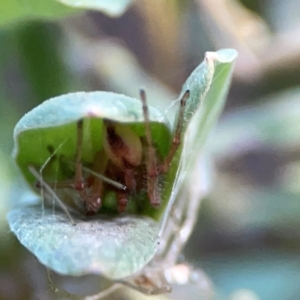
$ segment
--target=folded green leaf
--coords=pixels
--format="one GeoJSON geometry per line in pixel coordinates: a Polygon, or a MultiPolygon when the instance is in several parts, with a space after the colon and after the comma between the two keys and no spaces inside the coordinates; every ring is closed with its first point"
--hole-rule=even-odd
{"type": "MultiPolygon", "coordinates": [[[[72,213],[77,225],[73,227],[65,214],[59,213],[53,214],[53,210],[46,208],[44,214],[39,207],[19,208],[9,214],[9,222],[12,230],[23,244],[38,257],[40,261],[53,270],[65,274],[79,275],[89,273],[101,273],[111,278],[124,278],[142,270],[147,265],[171,255],[174,262],[187,239],[196,219],[200,199],[197,187],[202,184],[194,173],[205,138],[221,112],[229,86],[234,61],[237,55],[236,50],[228,50],[207,53],[205,61],[193,72],[184,85],[180,98],[189,89],[190,95],[186,104],[182,130],[181,145],[172,161],[170,169],[160,182],[161,204],[160,208],[154,208],[149,205],[149,200],[145,194],[141,197],[133,194],[130,197],[131,206],[125,215],[113,216],[109,215],[116,200],[111,195],[112,189],[105,193],[100,215],[93,217],[85,217],[72,213]],[[105,239],[110,247],[105,250],[105,239]],[[79,244],[80,239],[88,241],[79,244]],[[131,224],[128,230],[125,224],[131,224]],[[70,250],[67,244],[72,245],[70,250]]],[[[76,125],[78,120],[83,120],[83,137],[82,164],[92,169],[95,156],[103,147],[102,125],[108,120],[116,122],[121,126],[129,126],[138,137],[145,141],[145,121],[140,100],[116,94],[104,92],[80,92],[65,95],[48,100],[24,116],[16,126],[14,134],[15,143],[14,154],[16,161],[28,182],[33,186],[37,180],[28,170],[28,166],[34,166],[36,170],[43,169],[43,180],[53,183],[53,189],[59,193],[59,183],[74,181],[74,167],[76,152],[76,125]]],[[[168,120],[160,111],[153,107],[149,107],[149,123],[158,160],[165,158],[171,146],[171,141],[179,117],[167,112],[168,120]]],[[[77,190],[66,189],[61,199],[65,202],[79,198],[77,190]]],[[[137,185],[143,185],[144,175],[137,178],[137,185]]],[[[179,100],[173,103],[179,106],[179,100]]]]}

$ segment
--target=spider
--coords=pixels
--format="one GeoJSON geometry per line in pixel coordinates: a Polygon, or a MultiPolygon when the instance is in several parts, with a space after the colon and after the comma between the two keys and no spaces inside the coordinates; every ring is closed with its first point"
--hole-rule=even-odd
{"type": "MultiPolygon", "coordinates": [[[[138,136],[128,125],[107,119],[103,119],[103,148],[96,155],[91,169],[84,166],[82,162],[83,132],[84,119],[77,121],[77,134],[75,164],[75,172],[74,179],[53,184],[49,184],[39,179],[37,186],[39,188],[45,187],[48,192],[63,206],[63,204],[51,189],[54,187],[58,189],[70,188],[78,193],[85,210],[85,215],[92,215],[97,213],[100,209],[102,205],[102,199],[105,192],[110,190],[116,192],[117,208],[119,213],[126,211],[127,206],[130,196],[137,194],[145,188],[147,196],[152,207],[159,207],[161,203],[159,179],[161,175],[167,173],[181,141],[181,133],[184,120],[184,112],[189,93],[188,89],[181,98],[178,119],[169,150],[165,158],[161,159],[158,155],[153,143],[151,134],[149,116],[149,109],[147,104],[146,95],[144,90],[140,90],[145,129],[145,137],[138,136]],[[86,172],[90,175],[85,177],[86,172]]],[[[32,174],[37,178],[41,177],[35,169],[29,167],[32,174]]],[[[57,157],[53,153],[52,160],[57,157]]]]}

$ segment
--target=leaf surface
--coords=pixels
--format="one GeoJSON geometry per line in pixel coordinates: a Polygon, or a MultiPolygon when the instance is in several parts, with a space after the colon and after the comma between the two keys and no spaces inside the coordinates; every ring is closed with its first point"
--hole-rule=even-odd
{"type": "Polygon", "coordinates": [[[91,218],[87,221],[79,216],[75,218],[76,226],[71,225],[65,214],[59,211],[54,211],[50,208],[46,208],[43,214],[41,206],[36,206],[22,207],[9,213],[8,218],[11,229],[22,243],[45,265],[61,274],[77,276],[87,274],[101,274],[113,279],[117,279],[126,277],[141,269],[152,257],[157,247],[158,239],[158,224],[150,218],[134,216],[126,216],[113,218],[109,218],[102,216],[91,218]]]}

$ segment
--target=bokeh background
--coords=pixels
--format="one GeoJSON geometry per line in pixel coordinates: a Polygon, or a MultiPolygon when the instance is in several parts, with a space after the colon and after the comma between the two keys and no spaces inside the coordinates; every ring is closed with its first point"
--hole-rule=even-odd
{"type": "MultiPolygon", "coordinates": [[[[246,300],[269,299],[300,299],[300,87],[300,2],[296,0],[283,1],[271,0],[136,0],[121,17],[113,18],[101,12],[77,10],[61,5],[53,10],[37,10],[33,0],[12,1],[0,0],[0,241],[0,299],[50,299],[45,269],[24,249],[10,232],[5,215],[25,191],[17,169],[12,162],[13,127],[22,115],[46,99],[68,92],[84,90],[107,90],[137,97],[140,87],[145,87],[149,97],[175,100],[187,76],[203,60],[204,52],[230,47],[239,51],[231,89],[223,115],[210,137],[204,150],[207,161],[207,176],[211,182],[211,191],[201,206],[197,225],[181,259],[202,270],[212,282],[216,299],[246,300]]],[[[57,284],[74,292],[97,291],[98,278],[88,277],[73,280],[54,275],[57,284]],[[81,288],[75,291],[80,282],[81,288]]],[[[142,299],[140,295],[131,295],[124,293],[113,299],[142,299]]],[[[186,291],[185,295],[175,295],[176,299],[192,299],[186,291]]]]}

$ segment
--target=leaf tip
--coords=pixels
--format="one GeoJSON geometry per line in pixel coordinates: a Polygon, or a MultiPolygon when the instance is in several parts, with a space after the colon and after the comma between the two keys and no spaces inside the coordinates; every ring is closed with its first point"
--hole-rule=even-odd
{"type": "Polygon", "coordinates": [[[205,55],[205,60],[209,65],[209,61],[210,62],[231,63],[232,62],[237,58],[238,54],[237,50],[228,48],[229,49],[222,49],[215,52],[206,52],[205,55]]]}

